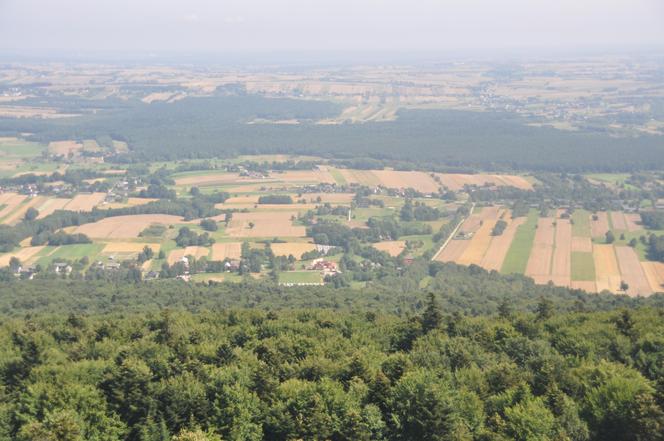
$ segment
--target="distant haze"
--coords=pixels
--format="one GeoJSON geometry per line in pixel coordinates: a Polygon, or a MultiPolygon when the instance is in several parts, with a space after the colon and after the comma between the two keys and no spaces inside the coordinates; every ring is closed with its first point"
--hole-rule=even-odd
{"type": "Polygon", "coordinates": [[[658,0],[310,0],[0,0],[0,52],[16,54],[51,50],[69,52],[138,52],[143,51],[200,53],[260,51],[440,51],[543,48],[555,51],[575,49],[661,47],[664,43],[664,1],[658,0]]]}

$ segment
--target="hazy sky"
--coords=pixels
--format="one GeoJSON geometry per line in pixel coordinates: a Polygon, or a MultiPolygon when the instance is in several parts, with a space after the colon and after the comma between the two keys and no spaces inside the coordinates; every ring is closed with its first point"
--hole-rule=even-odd
{"type": "Polygon", "coordinates": [[[326,50],[343,51],[391,50],[446,51],[450,50],[539,47],[558,49],[623,46],[664,46],[664,0],[215,0],[0,0],[0,51],[28,51],[52,49],[70,51],[150,51],[165,52],[294,51],[326,50]]]}

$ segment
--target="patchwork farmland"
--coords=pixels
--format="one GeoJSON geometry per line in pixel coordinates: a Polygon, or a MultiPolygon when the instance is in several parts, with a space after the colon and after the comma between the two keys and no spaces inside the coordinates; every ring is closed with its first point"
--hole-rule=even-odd
{"type": "Polygon", "coordinates": [[[618,211],[591,213],[580,209],[570,214],[561,210],[553,211],[543,216],[531,211],[530,215],[513,218],[507,209],[502,216],[506,219],[507,225],[502,234],[492,236],[491,231],[502,211],[496,207],[485,207],[478,213],[474,213],[465,220],[458,234],[438,255],[437,260],[467,265],[473,264],[507,274],[518,273],[531,277],[538,285],[547,283],[594,292],[608,291],[636,296],[647,296],[664,290],[664,263],[647,261],[638,248],[642,244],[627,244],[634,238],[647,236],[648,232],[642,225],[638,214],[618,211]],[[610,230],[616,240],[607,244],[606,235],[610,230]]]}

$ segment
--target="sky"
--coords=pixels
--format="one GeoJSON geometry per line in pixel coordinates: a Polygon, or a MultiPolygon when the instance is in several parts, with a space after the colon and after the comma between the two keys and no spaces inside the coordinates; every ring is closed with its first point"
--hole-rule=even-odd
{"type": "Polygon", "coordinates": [[[113,52],[198,53],[320,51],[354,52],[369,51],[487,51],[507,49],[541,49],[558,50],[664,47],[664,0],[0,0],[0,52],[24,53],[44,51],[83,52],[113,52]]]}

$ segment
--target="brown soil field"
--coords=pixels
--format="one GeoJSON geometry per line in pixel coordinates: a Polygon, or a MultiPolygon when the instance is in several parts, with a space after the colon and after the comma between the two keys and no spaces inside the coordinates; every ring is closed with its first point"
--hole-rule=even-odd
{"type": "Polygon", "coordinates": [[[627,231],[632,232],[637,231],[643,229],[643,227],[641,224],[641,218],[640,214],[636,213],[625,213],[625,219],[627,226],[627,231]]]}
{"type": "Polygon", "coordinates": [[[641,262],[643,269],[648,280],[650,286],[653,292],[664,292],[664,263],[658,262],[641,262]]]}
{"type": "Polygon", "coordinates": [[[315,245],[311,243],[300,243],[292,242],[290,243],[272,243],[271,248],[273,252],[276,256],[285,256],[292,255],[298,259],[300,259],[303,253],[311,251],[316,249],[315,245]]]}
{"type": "Polygon", "coordinates": [[[53,213],[54,211],[62,209],[71,201],[71,199],[61,198],[50,198],[45,201],[40,207],[36,207],[39,212],[38,218],[40,219],[49,215],[53,213]]]}
{"type": "Polygon", "coordinates": [[[105,246],[102,252],[106,254],[117,253],[139,253],[147,246],[152,249],[155,253],[158,253],[161,245],[158,243],[148,243],[126,242],[108,242],[105,246]]]}
{"type": "Polygon", "coordinates": [[[95,207],[100,204],[105,200],[106,194],[99,192],[100,193],[83,194],[79,194],[74,197],[64,208],[65,210],[76,211],[91,211],[95,207]]]}
{"type": "Polygon", "coordinates": [[[615,249],[619,267],[622,275],[622,279],[629,285],[627,292],[628,295],[633,296],[641,295],[642,296],[647,296],[652,294],[652,290],[648,280],[635,251],[632,247],[626,246],[616,246],[615,249]]]}
{"type": "Polygon", "coordinates": [[[592,215],[590,220],[591,232],[592,237],[603,237],[609,229],[608,216],[606,212],[596,212],[597,220],[593,220],[592,215]]]}
{"type": "Polygon", "coordinates": [[[474,234],[468,246],[460,257],[456,262],[463,265],[472,265],[470,264],[480,265],[492,240],[491,231],[495,225],[496,221],[492,219],[486,219],[474,234]]]}
{"type": "Polygon", "coordinates": [[[569,286],[571,281],[571,259],[572,237],[572,228],[569,219],[556,219],[556,225],[555,246],[554,248],[551,273],[551,279],[557,286],[569,286]]]}
{"type": "Polygon", "coordinates": [[[596,282],[592,281],[571,281],[570,287],[573,289],[580,289],[588,292],[591,293],[597,292],[597,287],[596,282]]]}
{"type": "Polygon", "coordinates": [[[199,260],[202,257],[207,257],[210,251],[208,248],[197,246],[188,246],[190,247],[176,249],[170,252],[167,259],[168,264],[171,265],[179,261],[184,257],[188,256],[192,256],[199,260]]]}
{"type": "Polygon", "coordinates": [[[551,280],[551,264],[553,255],[554,237],[555,235],[554,218],[539,218],[532,249],[528,260],[525,275],[532,277],[536,283],[545,284],[551,280]]]}
{"type": "Polygon", "coordinates": [[[385,251],[393,257],[398,256],[405,248],[405,241],[401,240],[397,240],[395,241],[385,241],[372,244],[372,246],[380,251],[385,251]]]}
{"type": "Polygon", "coordinates": [[[597,291],[600,292],[604,290],[608,290],[615,293],[619,291],[620,283],[622,279],[613,245],[603,244],[593,244],[593,255],[596,272],[596,279],[597,291]]]}
{"type": "MultiPolygon", "coordinates": [[[[303,226],[294,226],[291,217],[297,217],[297,212],[289,211],[256,211],[258,212],[240,213],[234,213],[231,221],[229,225],[226,229],[226,233],[232,237],[304,237],[307,229],[303,226]],[[250,222],[254,222],[254,228],[249,227],[250,222]]],[[[223,221],[224,215],[221,215],[214,218],[214,219],[223,221]]]]}
{"type": "Polygon", "coordinates": [[[232,242],[230,243],[216,243],[212,245],[212,259],[217,261],[221,261],[227,258],[232,259],[241,259],[241,251],[242,243],[238,242],[232,242]]]}
{"type": "Polygon", "coordinates": [[[42,196],[35,196],[37,197],[27,198],[29,199],[16,208],[13,212],[3,219],[2,223],[8,225],[14,225],[22,220],[27,210],[32,207],[32,208],[37,207],[43,204],[47,199],[46,197],[42,196]]]}
{"type": "Polygon", "coordinates": [[[472,185],[483,186],[487,184],[493,184],[497,186],[512,186],[518,188],[527,190],[532,189],[532,184],[522,177],[513,175],[500,175],[478,174],[446,174],[436,173],[443,185],[451,190],[456,191],[461,190],[466,185],[472,185]]]}
{"type": "Polygon", "coordinates": [[[507,219],[508,225],[500,236],[493,236],[490,244],[480,264],[484,268],[488,270],[494,270],[499,271],[503,264],[505,258],[519,226],[523,224],[526,220],[525,216],[514,219],[509,219],[506,215],[505,219],[507,219]]]}
{"type": "Polygon", "coordinates": [[[624,213],[620,212],[612,211],[611,213],[610,211],[611,221],[614,230],[626,231],[627,229],[627,224],[624,213]]]}
{"type": "Polygon", "coordinates": [[[0,266],[4,267],[9,265],[10,257],[17,257],[21,262],[23,264],[29,263],[31,258],[41,251],[45,247],[41,246],[30,247],[20,248],[19,250],[4,254],[0,258],[0,266]]]}
{"type": "Polygon", "coordinates": [[[163,224],[168,225],[182,222],[182,218],[178,216],[164,215],[134,215],[111,217],[103,219],[97,222],[78,226],[71,230],[76,233],[85,234],[91,238],[96,238],[103,239],[107,238],[116,239],[125,239],[138,237],[139,233],[152,224],[163,224]]]}
{"type": "Polygon", "coordinates": [[[48,148],[49,153],[56,155],[61,155],[66,157],[70,154],[76,155],[83,148],[83,144],[77,142],[72,140],[68,140],[66,141],[57,141],[49,143],[48,148]]]}
{"type": "Polygon", "coordinates": [[[441,253],[437,256],[436,260],[443,262],[454,262],[458,260],[464,252],[470,243],[470,240],[451,240],[441,253]]]}
{"type": "Polygon", "coordinates": [[[571,242],[571,252],[592,252],[592,242],[590,238],[586,237],[572,237],[571,242]]]}

